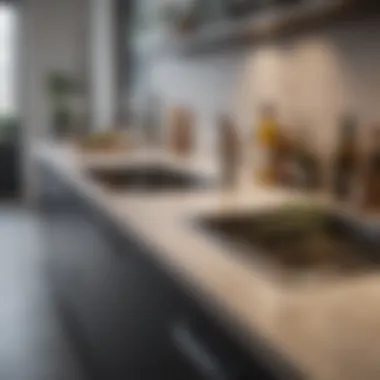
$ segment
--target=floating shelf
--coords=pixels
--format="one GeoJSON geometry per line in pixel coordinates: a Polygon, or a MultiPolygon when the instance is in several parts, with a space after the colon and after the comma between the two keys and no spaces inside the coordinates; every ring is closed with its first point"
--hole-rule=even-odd
{"type": "Polygon", "coordinates": [[[204,54],[235,47],[239,45],[267,39],[293,32],[298,32],[314,26],[323,24],[347,13],[352,14],[352,10],[369,0],[364,0],[359,3],[357,0],[303,0],[291,5],[279,5],[259,11],[253,15],[245,18],[217,21],[201,27],[195,31],[186,35],[171,33],[165,33],[152,44],[145,44],[146,50],[153,54],[165,55],[169,54],[182,55],[204,54]]]}
{"type": "Polygon", "coordinates": [[[260,39],[272,37],[288,30],[294,30],[301,27],[321,20],[325,20],[329,17],[340,13],[344,8],[346,2],[342,0],[304,0],[294,5],[278,6],[265,10],[260,11],[247,19],[222,21],[208,26],[203,27],[193,34],[175,38],[172,47],[180,53],[187,54],[205,52],[238,44],[260,39]]]}

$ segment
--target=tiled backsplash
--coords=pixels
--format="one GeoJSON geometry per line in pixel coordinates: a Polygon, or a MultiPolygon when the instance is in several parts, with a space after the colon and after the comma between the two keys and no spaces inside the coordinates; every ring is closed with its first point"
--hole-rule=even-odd
{"type": "Polygon", "coordinates": [[[348,23],[330,28],[271,42],[234,51],[190,57],[166,57],[158,59],[153,65],[151,73],[153,89],[162,96],[165,106],[181,104],[190,107],[196,112],[199,131],[199,144],[204,149],[212,150],[217,115],[223,111],[235,116],[244,134],[252,130],[259,105],[267,101],[274,102],[278,108],[283,123],[292,127],[307,126],[315,137],[317,148],[326,153],[330,151],[333,144],[339,117],[342,113],[351,110],[360,117],[360,127],[363,132],[372,124],[380,121],[380,19],[374,19],[348,23]]]}

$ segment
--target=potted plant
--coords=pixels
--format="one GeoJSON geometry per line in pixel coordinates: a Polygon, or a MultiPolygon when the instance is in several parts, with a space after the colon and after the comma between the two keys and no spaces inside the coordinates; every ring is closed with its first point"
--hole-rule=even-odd
{"type": "Polygon", "coordinates": [[[0,116],[0,143],[3,144],[11,144],[15,143],[16,135],[17,137],[18,127],[18,121],[16,117],[7,115],[4,115],[0,116]]]}
{"type": "Polygon", "coordinates": [[[70,99],[78,92],[78,86],[75,80],[68,74],[62,71],[53,71],[48,74],[46,83],[48,95],[50,98],[52,109],[52,122],[55,135],[59,137],[64,137],[69,134],[72,123],[72,113],[70,107],[70,99]]]}

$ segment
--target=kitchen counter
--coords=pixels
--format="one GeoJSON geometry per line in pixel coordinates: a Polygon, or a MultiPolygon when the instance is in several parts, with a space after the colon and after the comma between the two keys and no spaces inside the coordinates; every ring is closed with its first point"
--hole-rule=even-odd
{"type": "Polygon", "coordinates": [[[269,189],[250,184],[244,184],[238,189],[229,192],[214,188],[188,193],[145,194],[112,192],[98,185],[83,174],[82,168],[90,166],[127,165],[137,162],[164,162],[170,165],[183,167],[210,176],[217,176],[217,169],[211,162],[203,159],[178,160],[163,152],[143,152],[118,155],[93,155],[79,154],[70,146],[41,144],[34,149],[36,155],[96,204],[121,227],[132,231],[151,247],[151,251],[173,274],[181,279],[205,305],[215,303],[225,311],[226,319],[235,323],[239,330],[254,340],[258,332],[281,354],[311,380],[379,380],[380,373],[380,273],[336,279],[283,281],[268,267],[257,264],[214,237],[200,230],[195,220],[203,215],[225,213],[279,205],[287,201],[307,198],[299,194],[279,190],[269,189]]]}

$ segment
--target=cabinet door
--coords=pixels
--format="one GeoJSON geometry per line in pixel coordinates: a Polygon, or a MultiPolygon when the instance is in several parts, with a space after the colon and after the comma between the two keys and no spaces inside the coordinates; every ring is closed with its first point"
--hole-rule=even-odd
{"type": "Polygon", "coordinates": [[[41,215],[42,237],[43,237],[45,260],[44,260],[46,272],[49,282],[55,296],[67,300],[71,300],[78,287],[78,280],[77,271],[74,270],[76,257],[80,257],[83,245],[83,226],[81,222],[78,218],[74,200],[70,190],[65,182],[63,181],[44,165],[40,165],[39,176],[40,183],[39,200],[39,208],[41,215]]]}
{"type": "Polygon", "coordinates": [[[156,378],[194,380],[199,378],[192,368],[178,351],[170,338],[167,326],[176,310],[180,306],[175,289],[166,286],[164,279],[139,255],[146,255],[134,243],[125,241],[123,252],[114,255],[112,259],[105,261],[99,270],[98,275],[93,277],[91,290],[87,292],[85,303],[81,305],[80,320],[83,325],[81,329],[84,333],[93,356],[93,360],[100,365],[102,373],[105,379],[120,379],[131,378],[152,380],[156,378]]]}
{"type": "Polygon", "coordinates": [[[49,170],[43,170],[44,188],[41,196],[47,252],[48,274],[55,289],[69,328],[75,335],[75,340],[91,372],[99,379],[154,379],[158,378],[191,380],[199,378],[173,345],[168,332],[167,323],[173,311],[173,306],[178,307],[178,302],[174,299],[175,289],[167,286],[161,274],[150,265],[146,253],[135,242],[112,231],[112,224],[87,200],[78,194],[64,181],[49,170]]]}

